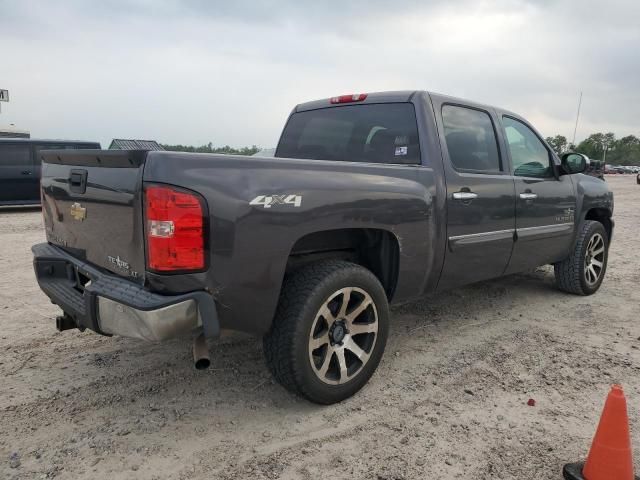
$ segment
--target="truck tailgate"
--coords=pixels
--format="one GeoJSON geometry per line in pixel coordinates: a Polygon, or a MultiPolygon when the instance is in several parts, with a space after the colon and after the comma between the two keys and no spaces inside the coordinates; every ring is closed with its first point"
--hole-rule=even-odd
{"type": "Polygon", "coordinates": [[[42,176],[41,183],[42,209],[47,241],[62,248],[75,257],[139,283],[144,283],[145,259],[142,202],[142,176],[146,152],[140,151],[94,150],[58,151],[42,152],[42,176]]]}

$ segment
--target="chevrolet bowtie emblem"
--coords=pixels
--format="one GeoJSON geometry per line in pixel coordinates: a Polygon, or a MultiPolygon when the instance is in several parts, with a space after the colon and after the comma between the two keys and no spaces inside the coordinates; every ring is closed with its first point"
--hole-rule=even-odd
{"type": "Polygon", "coordinates": [[[71,205],[70,211],[71,215],[75,220],[82,221],[86,218],[86,208],[81,206],[81,204],[76,202],[71,205]]]}

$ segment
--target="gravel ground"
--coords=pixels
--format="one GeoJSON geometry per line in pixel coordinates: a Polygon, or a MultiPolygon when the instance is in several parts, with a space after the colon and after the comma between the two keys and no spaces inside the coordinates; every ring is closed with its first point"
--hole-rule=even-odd
{"type": "Polygon", "coordinates": [[[640,262],[636,249],[640,223],[640,187],[630,175],[607,178],[616,195],[616,228],[607,276],[600,292],[591,297],[572,296],[555,291],[550,267],[466,287],[394,309],[387,352],[375,376],[358,395],[338,405],[322,408],[293,396],[271,380],[264,364],[259,340],[233,335],[214,344],[211,369],[202,372],[193,370],[188,339],[157,345],[75,331],[57,333],[53,321],[58,311],[39,290],[32,273],[30,246],[45,239],[38,210],[0,210],[0,478],[125,479],[349,478],[384,479],[560,479],[562,464],[585,457],[610,383],[621,382],[628,396],[634,450],[640,452],[640,426],[637,406],[640,400],[640,327],[638,321],[640,262]]]}

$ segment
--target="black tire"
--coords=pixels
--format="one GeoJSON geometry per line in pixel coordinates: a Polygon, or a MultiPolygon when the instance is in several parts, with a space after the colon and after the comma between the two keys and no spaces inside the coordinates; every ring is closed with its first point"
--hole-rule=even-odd
{"type": "Polygon", "coordinates": [[[596,292],[599,288],[605,276],[608,258],[608,253],[609,241],[607,233],[604,227],[600,222],[587,220],[581,226],[573,251],[570,256],[561,262],[554,264],[554,269],[556,284],[560,290],[579,295],[590,295],[596,292]],[[602,266],[595,281],[590,281],[587,263],[591,257],[588,257],[589,253],[588,248],[592,239],[595,240],[599,235],[602,239],[604,249],[600,259],[602,266]]]}
{"type": "MultiPolygon", "coordinates": [[[[333,404],[352,396],[364,386],[375,371],[383,354],[388,334],[388,302],[384,289],[375,275],[368,270],[356,264],[337,260],[312,264],[301,268],[285,278],[276,314],[271,330],[263,339],[263,346],[267,364],[274,377],[287,389],[319,404],[333,404]],[[324,320],[323,313],[336,301],[341,308],[346,299],[344,319],[354,316],[340,333],[344,334],[343,342],[358,339],[362,347],[362,339],[369,344],[369,352],[365,344],[361,352],[366,352],[366,360],[362,362],[341,343],[332,343],[339,335],[335,326],[324,320]],[[326,333],[319,334],[323,338],[332,339],[331,344],[327,343],[312,352],[315,331],[321,323],[326,326],[326,333]],[[323,350],[319,353],[330,367],[322,373],[314,361],[316,352],[323,350]],[[330,373],[337,368],[337,381],[345,381],[340,384],[328,384],[330,373]],[[374,324],[376,323],[377,332],[353,333],[374,324]],[[351,315],[346,314],[351,298],[355,301],[362,297],[361,303],[349,309],[351,315]],[[338,367],[346,364],[351,361],[352,376],[338,367]],[[359,306],[369,305],[359,314],[355,312],[359,306]],[[340,359],[333,349],[343,349],[340,359]],[[349,292],[340,295],[340,291],[349,292]]],[[[341,322],[338,311],[333,318],[333,324],[341,322]]]]}

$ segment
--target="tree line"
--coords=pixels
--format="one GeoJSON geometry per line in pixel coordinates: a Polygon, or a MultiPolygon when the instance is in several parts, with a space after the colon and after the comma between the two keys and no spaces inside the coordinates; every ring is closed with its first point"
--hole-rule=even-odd
{"type": "Polygon", "coordinates": [[[603,160],[606,158],[606,164],[629,165],[640,165],[640,139],[634,135],[630,135],[617,139],[614,133],[610,132],[606,133],[596,133],[592,134],[577,145],[574,145],[567,141],[566,137],[559,135],[552,137],[547,137],[546,141],[559,155],[568,152],[573,151],[587,155],[590,159],[603,160]]]}
{"type": "Polygon", "coordinates": [[[178,145],[161,144],[164,149],[168,151],[188,152],[199,153],[232,154],[230,155],[244,155],[249,156],[256,153],[261,149],[257,146],[253,145],[250,147],[234,148],[228,145],[220,147],[214,147],[211,141],[208,144],[200,146],[190,146],[178,144],[178,145]]]}

